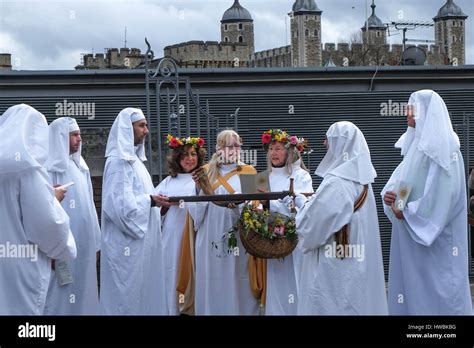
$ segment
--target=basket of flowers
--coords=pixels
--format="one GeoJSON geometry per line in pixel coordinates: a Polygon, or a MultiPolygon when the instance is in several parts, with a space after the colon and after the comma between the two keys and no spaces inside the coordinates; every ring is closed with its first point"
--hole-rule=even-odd
{"type": "Polygon", "coordinates": [[[295,219],[279,213],[269,213],[268,209],[260,209],[250,204],[246,204],[239,219],[234,227],[227,234],[229,250],[233,250],[237,245],[236,233],[239,233],[243,245],[248,253],[256,257],[267,259],[281,259],[291,254],[295,248],[298,242],[295,219]]]}

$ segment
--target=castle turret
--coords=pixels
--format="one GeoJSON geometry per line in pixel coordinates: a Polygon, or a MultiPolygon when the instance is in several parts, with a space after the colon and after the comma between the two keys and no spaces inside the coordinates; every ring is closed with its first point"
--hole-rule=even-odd
{"type": "Polygon", "coordinates": [[[447,0],[444,6],[441,7],[437,15],[433,19],[435,23],[435,39],[436,43],[440,48],[441,52],[445,57],[445,63],[464,65],[465,63],[465,22],[468,17],[459,6],[455,4],[453,0],[447,0]]]}
{"type": "Polygon", "coordinates": [[[249,11],[240,5],[239,0],[235,0],[233,5],[224,13],[221,22],[221,41],[225,43],[227,42],[232,43],[243,43],[248,45],[249,49],[249,55],[255,53],[254,42],[254,29],[252,16],[249,11]]]}
{"type": "Polygon", "coordinates": [[[321,18],[322,12],[317,6],[314,0],[296,0],[290,13],[291,19],[291,35],[292,57],[292,67],[318,67],[322,65],[321,23],[321,18]]]}
{"type": "Polygon", "coordinates": [[[383,25],[383,23],[380,19],[375,13],[376,6],[375,4],[375,0],[372,0],[372,6],[371,4],[372,11],[371,15],[364,24],[364,25],[361,29],[363,33],[363,43],[370,45],[383,45],[387,44],[387,27],[383,25]]]}

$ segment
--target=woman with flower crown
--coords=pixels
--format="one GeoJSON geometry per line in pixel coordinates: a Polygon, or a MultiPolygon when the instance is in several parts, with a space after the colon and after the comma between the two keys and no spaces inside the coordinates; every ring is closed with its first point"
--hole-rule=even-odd
{"type": "MultiPolygon", "coordinates": [[[[256,263],[254,258],[246,254],[239,237],[237,235],[237,247],[229,253],[224,252],[226,243],[223,239],[224,234],[231,229],[239,218],[243,204],[238,205],[231,203],[224,208],[213,203],[196,203],[195,226],[197,233],[195,246],[196,276],[195,307],[196,315],[258,315],[259,308],[257,300],[258,294],[253,280],[256,272],[256,263]]],[[[215,195],[230,194],[242,191],[238,174],[255,174],[256,172],[253,167],[240,162],[240,153],[242,141],[239,135],[233,130],[224,130],[218,134],[216,144],[216,152],[212,157],[208,165],[202,170],[196,171],[194,175],[196,182],[200,183],[200,176],[207,175],[215,195]]]]}
{"type": "MultiPolygon", "coordinates": [[[[294,193],[313,193],[312,179],[305,167],[300,154],[308,144],[303,138],[299,138],[279,129],[274,129],[266,132],[262,136],[262,143],[267,153],[267,169],[269,173],[270,190],[274,192],[288,190],[290,183],[290,178],[294,178],[294,193]]],[[[266,308],[266,315],[297,315],[297,280],[300,269],[301,252],[297,247],[291,255],[282,260],[271,259],[267,260],[266,308]]],[[[270,213],[279,213],[291,217],[291,211],[287,201],[277,200],[279,201],[270,201],[270,213]]],[[[278,231],[280,235],[286,231],[278,231]]]]}
{"type": "MultiPolygon", "coordinates": [[[[204,148],[205,139],[192,137],[184,138],[178,138],[168,135],[166,141],[171,150],[167,159],[169,176],[164,179],[155,189],[157,194],[169,196],[181,196],[196,195],[196,187],[194,182],[190,173],[195,169],[203,165],[206,152],[204,148]]],[[[162,223],[163,259],[164,257],[166,293],[168,309],[168,315],[176,315],[180,314],[179,304],[185,304],[184,297],[177,293],[178,271],[181,253],[182,241],[185,234],[185,227],[188,217],[186,206],[181,205],[179,206],[175,203],[167,207],[163,207],[161,211],[162,223]]]]}

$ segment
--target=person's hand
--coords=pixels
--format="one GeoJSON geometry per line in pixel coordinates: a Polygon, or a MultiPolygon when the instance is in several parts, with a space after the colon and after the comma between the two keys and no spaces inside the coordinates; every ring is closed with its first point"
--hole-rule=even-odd
{"type": "Polygon", "coordinates": [[[396,208],[395,204],[392,204],[391,207],[392,210],[397,219],[402,220],[404,220],[405,219],[403,213],[400,209],[396,208]]]}
{"type": "Polygon", "coordinates": [[[397,196],[395,192],[389,191],[387,191],[384,196],[384,203],[389,206],[391,206],[395,203],[396,199],[397,196]]]}
{"type": "Polygon", "coordinates": [[[295,199],[295,204],[298,209],[301,209],[305,204],[308,200],[306,196],[302,194],[296,194],[295,199]]]}
{"type": "Polygon", "coordinates": [[[67,189],[63,188],[60,184],[52,186],[54,187],[54,193],[56,198],[60,203],[63,200],[67,191],[67,189]]]}
{"type": "Polygon", "coordinates": [[[292,205],[293,203],[293,199],[292,197],[288,195],[288,196],[283,197],[285,198],[278,199],[278,202],[288,207],[292,205]]]}
{"type": "Polygon", "coordinates": [[[200,183],[199,182],[200,178],[204,175],[206,175],[203,168],[201,167],[200,167],[191,172],[192,176],[192,177],[195,183],[197,188],[200,189],[201,189],[200,183]]]}
{"type": "Polygon", "coordinates": [[[233,203],[229,203],[227,206],[228,209],[235,209],[239,207],[237,205],[233,203]]]}
{"type": "Polygon", "coordinates": [[[164,195],[159,194],[157,195],[151,195],[151,196],[155,203],[157,207],[164,207],[168,208],[173,205],[175,204],[171,203],[170,204],[168,197],[164,195]]]}

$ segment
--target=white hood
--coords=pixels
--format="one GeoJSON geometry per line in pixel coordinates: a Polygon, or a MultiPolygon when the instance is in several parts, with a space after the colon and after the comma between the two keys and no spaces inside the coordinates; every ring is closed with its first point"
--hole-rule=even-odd
{"type": "Polygon", "coordinates": [[[1,141],[0,152],[0,174],[13,173],[35,167],[42,167],[47,159],[49,146],[48,141],[48,126],[45,117],[35,109],[28,105],[24,104],[20,104],[10,107],[0,118],[0,137],[1,141]]]}
{"type": "Polygon", "coordinates": [[[409,128],[396,143],[395,147],[400,148],[403,156],[405,156],[411,146],[417,146],[418,151],[422,152],[449,173],[451,169],[451,163],[457,159],[456,154],[460,147],[459,139],[454,131],[451,122],[448,110],[442,98],[435,92],[431,90],[422,90],[414,93],[410,96],[408,105],[414,105],[416,126],[415,128],[409,128]]]}
{"type": "Polygon", "coordinates": [[[323,178],[329,174],[365,185],[373,182],[377,175],[371,161],[370,152],[363,133],[351,122],[344,121],[333,124],[329,129],[326,134],[329,147],[327,153],[314,173],[323,178]]]}
{"type": "Polygon", "coordinates": [[[78,151],[70,156],[70,147],[69,136],[70,132],[80,130],[75,119],[67,117],[63,117],[57,119],[50,124],[49,129],[49,146],[50,152],[45,166],[48,171],[55,172],[66,172],[70,163],[69,158],[71,158],[81,170],[88,171],[88,168],[81,156],[82,147],[82,143],[81,143],[78,151]]]}
{"type": "Polygon", "coordinates": [[[134,138],[133,125],[132,123],[146,118],[145,117],[142,110],[134,108],[126,108],[119,113],[114,122],[109,135],[107,144],[105,157],[117,157],[129,161],[134,161],[137,157],[142,161],[146,161],[144,142],[136,147],[134,145],[134,138]]]}

